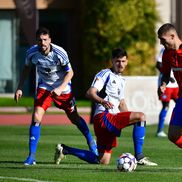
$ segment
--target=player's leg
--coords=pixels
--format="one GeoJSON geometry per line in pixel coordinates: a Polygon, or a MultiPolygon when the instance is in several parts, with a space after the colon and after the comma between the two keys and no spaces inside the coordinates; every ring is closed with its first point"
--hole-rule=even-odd
{"type": "Polygon", "coordinates": [[[125,128],[125,127],[130,125],[134,125],[133,132],[133,140],[134,144],[135,156],[139,164],[143,165],[156,166],[157,164],[148,160],[145,156],[144,158],[143,149],[144,142],[146,130],[146,118],[144,113],[140,112],[122,112],[112,117],[116,118],[112,120],[114,121],[113,124],[119,129],[125,128]]]}
{"type": "Polygon", "coordinates": [[[139,121],[135,123],[134,122],[133,135],[133,139],[135,154],[135,156],[138,162],[140,160],[143,158],[144,158],[143,149],[144,142],[146,131],[146,118],[144,114],[145,113],[139,112],[131,112],[129,120],[130,121],[130,125],[133,121],[139,121]]]}
{"type": "Polygon", "coordinates": [[[111,153],[105,153],[107,152],[103,153],[99,153],[100,164],[108,165],[110,162],[111,157],[111,153]]]}
{"type": "Polygon", "coordinates": [[[86,150],[70,147],[66,145],[62,144],[58,144],[56,148],[54,159],[55,163],[58,164],[59,164],[66,154],[67,155],[72,155],[78,157],[80,159],[92,164],[99,164],[99,162],[98,155],[95,155],[93,152],[86,150]]]}
{"type": "Polygon", "coordinates": [[[137,160],[138,161],[144,157],[143,150],[144,140],[146,132],[146,122],[144,121],[136,123],[135,122],[133,129],[133,139],[135,154],[135,156],[137,160]]]}
{"type": "Polygon", "coordinates": [[[24,164],[26,165],[30,165],[35,164],[35,156],[39,139],[40,137],[41,124],[42,118],[46,110],[51,104],[52,100],[50,94],[50,92],[43,89],[38,89],[37,91],[37,95],[34,106],[34,111],[32,115],[32,121],[29,130],[29,155],[27,159],[25,160],[24,164]]]}
{"type": "Polygon", "coordinates": [[[54,159],[56,164],[59,164],[62,159],[63,159],[64,155],[73,155],[83,160],[93,164],[100,164],[98,163],[105,164],[109,164],[111,156],[112,148],[112,147],[116,146],[116,136],[109,132],[106,128],[102,128],[99,121],[99,118],[95,117],[94,118],[94,130],[97,137],[98,147],[99,152],[99,156],[94,154],[93,152],[75,148],[69,147],[65,145],[61,144],[59,144],[57,145],[55,154],[54,159]]]}
{"type": "Polygon", "coordinates": [[[159,119],[157,132],[156,136],[161,137],[165,137],[168,136],[164,133],[163,128],[164,130],[164,124],[165,120],[169,107],[169,102],[168,101],[166,102],[167,101],[162,101],[162,108],[159,115],[159,119]]]}
{"type": "Polygon", "coordinates": [[[178,147],[182,148],[182,109],[181,111],[182,105],[182,98],[179,98],[176,102],[175,109],[174,107],[173,111],[169,127],[168,137],[170,141],[177,145],[178,147]]]}
{"type": "MultiPolygon", "coordinates": [[[[116,147],[117,145],[117,138],[115,133],[111,131],[109,131],[107,123],[105,116],[105,113],[99,113],[101,114],[97,114],[93,119],[94,123],[94,129],[95,135],[97,139],[97,145],[99,154],[99,158],[100,164],[102,164],[106,165],[110,163],[111,156],[112,152],[112,148],[116,147]]],[[[120,130],[119,133],[120,135],[120,130]]],[[[117,133],[118,135],[118,132],[117,133]]]]}
{"type": "Polygon", "coordinates": [[[77,126],[77,127],[85,137],[87,141],[87,143],[89,147],[90,151],[91,151],[95,154],[98,155],[97,146],[95,141],[84,119],[78,115],[78,114],[77,110],[74,110],[74,111],[70,113],[71,112],[66,112],[68,117],[71,121],[71,122],[77,126]]]}
{"type": "Polygon", "coordinates": [[[144,113],[140,112],[131,112],[130,119],[130,123],[134,121],[139,121],[134,124],[133,133],[133,140],[134,144],[135,156],[138,162],[136,162],[140,165],[153,166],[157,166],[157,164],[151,161],[146,157],[144,156],[143,152],[143,148],[144,142],[146,131],[146,117],[144,113]]]}
{"type": "Polygon", "coordinates": [[[39,107],[36,107],[34,112],[32,116],[32,122],[29,129],[29,155],[28,157],[24,162],[25,165],[30,165],[35,164],[35,158],[38,142],[40,137],[41,123],[42,118],[45,112],[43,108],[39,107]]]}
{"type": "Polygon", "coordinates": [[[82,117],[80,117],[77,111],[76,102],[75,104],[75,99],[72,94],[73,93],[68,93],[70,94],[63,94],[58,97],[54,98],[53,99],[56,107],[57,107],[64,110],[71,122],[77,126],[77,127],[85,137],[89,146],[90,150],[96,154],[97,155],[98,155],[97,146],[95,141],[91,134],[87,125],[85,121],[82,117]]]}

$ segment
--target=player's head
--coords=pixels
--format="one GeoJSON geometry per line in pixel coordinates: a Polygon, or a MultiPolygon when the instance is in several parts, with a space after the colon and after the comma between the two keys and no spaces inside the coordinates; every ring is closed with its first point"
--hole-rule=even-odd
{"type": "Polygon", "coordinates": [[[160,40],[160,42],[166,49],[175,48],[175,41],[177,37],[178,39],[178,36],[175,28],[172,24],[168,23],[165,23],[167,24],[164,24],[159,28],[157,34],[158,32],[158,37],[160,40]]]}
{"type": "Polygon", "coordinates": [[[41,52],[45,53],[43,54],[48,54],[50,50],[50,45],[51,41],[50,32],[47,28],[43,27],[39,28],[36,32],[36,37],[37,43],[40,48],[41,52]]]}
{"type": "Polygon", "coordinates": [[[126,51],[122,48],[117,48],[113,50],[112,53],[112,61],[113,69],[115,72],[120,74],[121,73],[124,71],[126,66],[127,66],[128,60],[128,56],[126,51]]]}

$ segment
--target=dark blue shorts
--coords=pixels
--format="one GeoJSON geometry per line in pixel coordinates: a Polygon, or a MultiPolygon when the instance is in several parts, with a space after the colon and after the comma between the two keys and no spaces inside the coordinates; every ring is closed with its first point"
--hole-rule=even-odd
{"type": "Polygon", "coordinates": [[[177,101],[172,113],[170,124],[170,125],[174,125],[182,127],[182,98],[178,98],[180,99],[177,99],[177,101]]]}

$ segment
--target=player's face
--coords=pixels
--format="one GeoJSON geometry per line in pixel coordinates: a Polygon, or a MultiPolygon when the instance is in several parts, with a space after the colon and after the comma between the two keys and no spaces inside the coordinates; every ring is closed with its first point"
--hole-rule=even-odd
{"type": "Polygon", "coordinates": [[[49,53],[50,49],[51,38],[50,38],[48,34],[43,35],[42,33],[37,39],[37,43],[40,48],[42,53],[47,54],[49,53]]]}
{"type": "Polygon", "coordinates": [[[169,32],[166,33],[161,36],[157,38],[161,39],[160,40],[160,43],[167,49],[173,49],[175,45],[174,38],[174,34],[172,34],[169,32]]]}
{"type": "Polygon", "coordinates": [[[113,68],[116,73],[122,73],[125,69],[127,65],[128,61],[127,57],[125,55],[124,57],[114,58],[112,60],[113,68]]]}

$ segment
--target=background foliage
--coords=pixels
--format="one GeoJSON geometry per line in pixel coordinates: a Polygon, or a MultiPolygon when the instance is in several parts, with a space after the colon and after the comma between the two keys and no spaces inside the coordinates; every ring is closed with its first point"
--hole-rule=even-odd
{"type": "Polygon", "coordinates": [[[155,25],[158,20],[158,15],[156,9],[156,4],[155,0],[98,0],[100,1],[94,0],[84,0],[82,6],[84,7],[82,12],[83,22],[83,28],[84,32],[83,37],[83,56],[85,83],[88,83],[88,81],[92,80],[94,74],[99,70],[110,65],[110,57],[112,49],[118,47],[122,47],[126,49],[128,53],[129,57],[129,64],[127,69],[125,72],[126,75],[155,75],[155,60],[154,62],[156,40],[155,25]]]}

